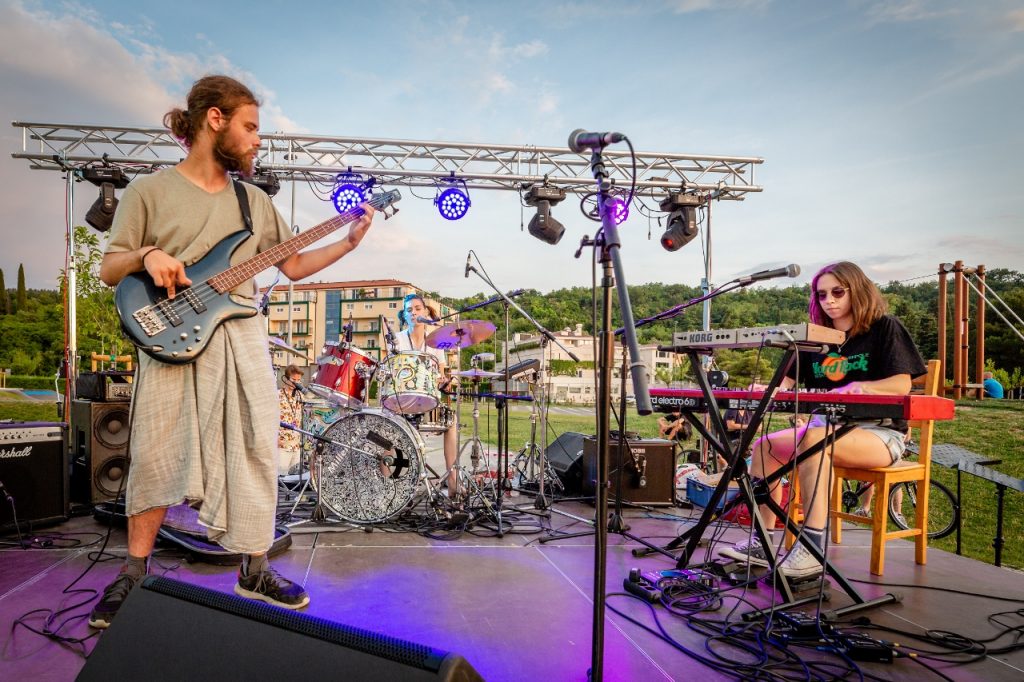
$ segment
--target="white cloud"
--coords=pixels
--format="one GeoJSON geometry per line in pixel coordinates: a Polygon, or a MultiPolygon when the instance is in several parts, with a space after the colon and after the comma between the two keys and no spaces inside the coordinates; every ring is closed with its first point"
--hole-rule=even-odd
{"type": "Polygon", "coordinates": [[[877,24],[888,23],[902,23],[923,21],[960,14],[961,10],[955,7],[941,7],[942,3],[925,0],[887,0],[873,4],[867,10],[867,15],[870,21],[877,24]]]}
{"type": "Polygon", "coordinates": [[[1007,14],[1006,19],[1011,32],[1020,32],[1024,31],[1024,9],[1018,9],[1012,11],[1007,14]]]}

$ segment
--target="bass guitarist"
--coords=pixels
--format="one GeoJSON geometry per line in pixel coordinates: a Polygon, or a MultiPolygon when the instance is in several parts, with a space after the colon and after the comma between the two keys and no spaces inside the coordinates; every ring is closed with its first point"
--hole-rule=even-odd
{"type": "MultiPolygon", "coordinates": [[[[242,557],[235,593],[294,610],[310,602],[304,587],[287,579],[268,565],[267,552],[273,542],[277,487],[277,449],[278,407],[264,321],[257,315],[226,320],[210,330],[204,351],[190,364],[167,364],[140,353],[131,411],[130,464],[127,486],[128,553],[118,576],[106,589],[90,615],[90,626],[107,628],[127,595],[147,572],[148,561],[167,508],[185,501],[199,508],[199,521],[208,528],[209,538],[242,557]]],[[[247,86],[227,76],[215,75],[198,79],[187,96],[187,109],[174,108],[163,122],[188,148],[187,157],[178,165],[138,179],[126,189],[115,215],[112,233],[101,267],[101,279],[113,287],[130,274],[145,271],[169,298],[191,284],[185,270],[230,234],[246,229],[245,208],[251,210],[251,234],[232,255],[233,264],[267,250],[292,237],[291,231],[266,194],[246,183],[238,194],[229,172],[250,176],[260,144],[258,100],[247,86]]],[[[347,237],[322,247],[290,255],[276,265],[292,280],[302,280],[355,250],[369,228],[374,210],[364,203],[362,217],[351,223],[347,237]]],[[[250,279],[230,292],[235,302],[253,305],[255,282],[250,279]]],[[[182,334],[201,334],[189,326],[182,334]]]]}

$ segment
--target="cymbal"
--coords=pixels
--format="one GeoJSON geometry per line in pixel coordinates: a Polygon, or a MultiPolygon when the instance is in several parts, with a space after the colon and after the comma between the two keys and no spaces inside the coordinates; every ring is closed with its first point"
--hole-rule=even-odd
{"type": "Polygon", "coordinates": [[[268,339],[271,346],[275,346],[287,352],[304,357],[307,355],[302,351],[300,351],[291,346],[279,337],[269,336],[268,339]]]}
{"type": "Polygon", "coordinates": [[[457,376],[471,378],[494,378],[501,377],[502,373],[483,370],[476,368],[452,373],[457,376]]]}
{"type": "Polygon", "coordinates": [[[446,350],[471,346],[490,338],[495,330],[495,325],[489,322],[481,320],[466,320],[459,323],[440,327],[429,334],[426,338],[426,345],[435,348],[446,350]]]}

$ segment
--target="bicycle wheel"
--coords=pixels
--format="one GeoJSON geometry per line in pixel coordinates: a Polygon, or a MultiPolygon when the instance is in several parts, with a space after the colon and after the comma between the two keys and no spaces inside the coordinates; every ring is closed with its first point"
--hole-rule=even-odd
{"type": "Polygon", "coordinates": [[[860,497],[870,488],[861,482],[851,479],[844,479],[841,494],[841,506],[844,513],[852,514],[861,504],[860,497]]]}
{"type": "MultiPolygon", "coordinates": [[[[928,538],[935,539],[946,537],[955,530],[959,517],[959,510],[954,496],[948,488],[933,479],[930,484],[928,523],[928,538]]],[[[909,529],[908,518],[913,519],[916,515],[918,493],[917,482],[904,482],[892,487],[889,497],[889,518],[901,529],[909,529]]]]}

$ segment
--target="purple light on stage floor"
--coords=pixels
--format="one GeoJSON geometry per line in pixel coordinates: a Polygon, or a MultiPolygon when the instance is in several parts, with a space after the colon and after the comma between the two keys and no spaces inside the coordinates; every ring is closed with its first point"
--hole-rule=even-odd
{"type": "Polygon", "coordinates": [[[468,194],[464,191],[455,187],[450,187],[441,193],[435,200],[435,202],[442,217],[449,220],[457,220],[463,217],[467,212],[471,204],[468,194]]]}

